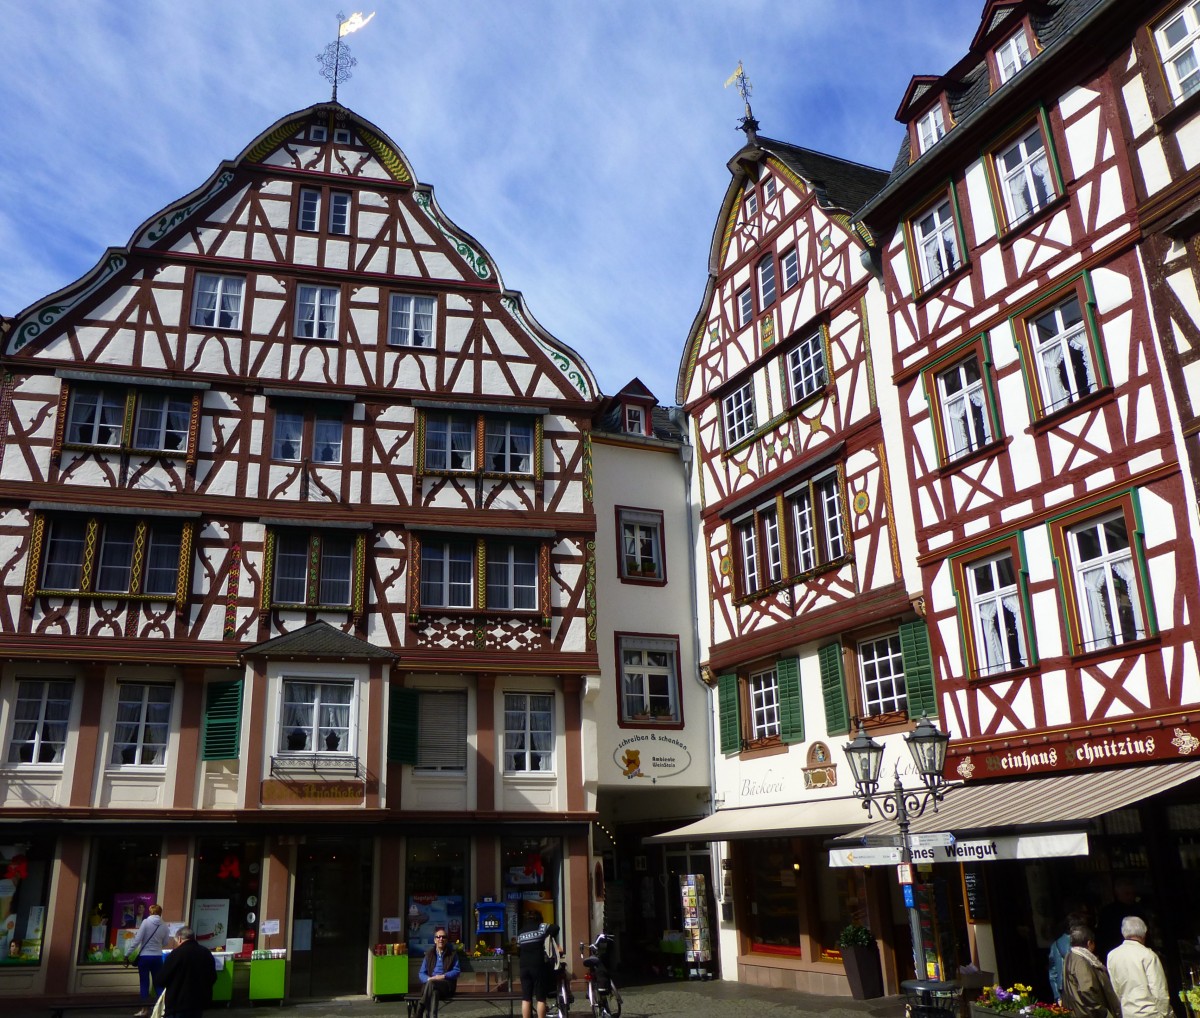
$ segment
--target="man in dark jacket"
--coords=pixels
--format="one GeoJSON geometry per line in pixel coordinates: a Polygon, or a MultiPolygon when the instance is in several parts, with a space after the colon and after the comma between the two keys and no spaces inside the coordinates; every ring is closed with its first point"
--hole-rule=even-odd
{"type": "Polygon", "coordinates": [[[182,926],[177,933],[179,944],[169,955],[163,964],[159,977],[160,984],[165,987],[164,1011],[168,1018],[201,1018],[203,1010],[212,1001],[212,989],[216,979],[216,968],[213,953],[196,941],[193,929],[189,926],[182,926]]]}
{"type": "Polygon", "coordinates": [[[522,1018],[532,1018],[534,1003],[536,999],[537,1018],[546,1018],[547,998],[555,994],[555,983],[557,954],[552,958],[547,948],[547,938],[556,939],[559,932],[559,926],[542,922],[539,912],[531,911],[526,917],[522,932],[517,937],[519,968],[522,991],[522,1018]]]}
{"type": "Polygon", "coordinates": [[[1064,963],[1063,1005],[1069,1009],[1072,1018],[1122,1018],[1121,1008],[1105,966],[1095,954],[1095,938],[1092,930],[1085,926],[1076,926],[1070,932],[1071,947],[1064,963]]]}
{"type": "Polygon", "coordinates": [[[427,951],[418,974],[423,988],[417,1014],[419,1018],[437,1015],[439,1003],[453,998],[456,988],[456,982],[461,970],[455,947],[448,940],[446,929],[439,925],[435,930],[434,946],[427,951]]]}

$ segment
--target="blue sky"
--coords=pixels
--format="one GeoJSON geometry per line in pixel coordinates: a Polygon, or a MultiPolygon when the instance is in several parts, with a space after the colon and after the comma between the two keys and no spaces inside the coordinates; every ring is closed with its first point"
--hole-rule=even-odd
{"type": "Polygon", "coordinates": [[[679,359],[705,288],[709,242],[729,176],[726,163],[745,139],[735,126],[742,111],[738,94],[722,85],[741,59],[754,86],[752,101],[762,134],[872,165],[891,166],[903,132],[893,116],[912,73],[943,73],[966,51],[984,0],[444,0],[356,6],[293,0],[0,0],[0,22],[5,25],[0,91],[7,135],[0,152],[0,314],[11,316],[85,273],[109,246],[123,246],[141,221],[195,187],[280,117],[330,97],[315,56],[336,36],[337,12],[377,11],[368,26],[345,38],[358,62],[338,99],[376,124],[404,150],[421,181],[433,185],[444,213],[489,250],[507,287],[521,291],[541,324],[584,356],[609,394],[637,375],[667,404],[673,402],[679,359]]]}

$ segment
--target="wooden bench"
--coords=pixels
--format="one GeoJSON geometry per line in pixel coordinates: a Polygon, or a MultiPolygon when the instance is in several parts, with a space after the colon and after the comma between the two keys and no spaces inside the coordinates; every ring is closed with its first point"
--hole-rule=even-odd
{"type": "Polygon", "coordinates": [[[130,1013],[143,1007],[151,1007],[137,997],[124,998],[108,996],[103,998],[71,998],[55,1001],[41,1001],[42,1005],[49,1009],[50,1018],[63,1018],[66,1014],[75,1012],[108,1011],[116,1010],[130,1013]]]}
{"type": "MultiPolygon", "coordinates": [[[[500,1010],[500,1005],[508,1002],[510,1018],[515,1015],[514,1005],[522,1000],[521,992],[510,989],[488,989],[482,986],[464,986],[455,993],[454,997],[449,1000],[442,1000],[439,1005],[439,1012],[459,1002],[482,1003],[490,1004],[500,1010]]],[[[408,1018],[414,1018],[422,998],[421,992],[406,994],[402,999],[406,1005],[408,1018]]]]}

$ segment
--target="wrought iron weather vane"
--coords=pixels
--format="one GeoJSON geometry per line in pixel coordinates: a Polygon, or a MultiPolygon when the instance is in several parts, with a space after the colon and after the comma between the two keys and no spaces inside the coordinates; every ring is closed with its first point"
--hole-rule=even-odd
{"type": "Polygon", "coordinates": [[[354,13],[348,18],[339,11],[338,15],[339,27],[336,41],[328,45],[316,58],[321,66],[321,75],[332,84],[332,101],[337,102],[338,85],[351,77],[353,68],[358,62],[349,51],[349,47],[342,42],[343,37],[362,28],[375,16],[375,11],[364,17],[361,12],[354,13]]]}
{"type": "Polygon", "coordinates": [[[731,85],[736,85],[738,92],[743,100],[745,113],[738,123],[740,129],[744,131],[751,142],[755,140],[759,124],[753,115],[750,102],[753,87],[743,68],[743,63],[739,61],[737,68],[724,84],[727,89],[731,85]]]}

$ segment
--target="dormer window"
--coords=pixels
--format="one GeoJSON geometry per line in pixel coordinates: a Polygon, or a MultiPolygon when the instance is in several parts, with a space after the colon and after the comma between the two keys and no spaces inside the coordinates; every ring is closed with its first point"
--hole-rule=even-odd
{"type": "Polygon", "coordinates": [[[940,102],[917,120],[916,127],[919,152],[923,154],[944,137],[946,130],[944,114],[940,102]]]}
{"type": "Polygon", "coordinates": [[[1200,89],[1200,3],[1193,1],[1177,6],[1154,30],[1154,35],[1172,99],[1177,103],[1200,89]]]}
{"type": "Polygon", "coordinates": [[[1002,84],[1008,81],[1032,61],[1032,55],[1023,26],[997,47],[995,53],[1000,80],[1002,84]]]}
{"type": "Polygon", "coordinates": [[[627,434],[646,435],[645,420],[645,409],[639,406],[625,405],[624,410],[624,429],[627,434]]]}

